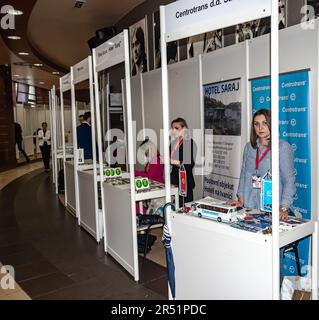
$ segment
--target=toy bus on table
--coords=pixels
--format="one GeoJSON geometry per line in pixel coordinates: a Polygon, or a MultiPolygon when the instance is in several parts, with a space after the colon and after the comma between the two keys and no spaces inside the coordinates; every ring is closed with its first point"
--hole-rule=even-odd
{"type": "Polygon", "coordinates": [[[237,207],[231,206],[224,203],[219,203],[208,201],[203,199],[190,204],[190,207],[193,215],[197,215],[198,217],[203,218],[214,220],[220,222],[230,223],[237,221],[237,213],[238,211],[237,207]]]}

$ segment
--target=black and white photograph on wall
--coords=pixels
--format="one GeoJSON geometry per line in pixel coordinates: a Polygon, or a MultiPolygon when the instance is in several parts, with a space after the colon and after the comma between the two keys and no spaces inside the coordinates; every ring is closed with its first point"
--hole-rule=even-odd
{"type": "Polygon", "coordinates": [[[307,0],[307,5],[312,7],[313,8],[308,8],[308,12],[309,18],[310,20],[314,18],[314,17],[318,17],[319,15],[319,0],[307,0]]]}
{"type": "Polygon", "coordinates": [[[286,0],[279,0],[279,5],[278,3],[279,9],[279,29],[281,29],[285,28],[287,23],[286,22],[286,0]]]}
{"type": "Polygon", "coordinates": [[[134,76],[140,73],[147,72],[148,70],[148,46],[147,39],[146,16],[145,18],[136,23],[129,28],[130,38],[130,51],[132,64],[131,75],[134,76]]]}
{"type": "MultiPolygon", "coordinates": [[[[160,35],[160,15],[159,11],[153,13],[153,36],[154,46],[153,44],[154,50],[154,69],[160,68],[161,66],[161,56],[160,35]]],[[[177,62],[178,62],[178,41],[173,41],[175,42],[171,42],[167,43],[167,64],[171,64],[177,62]]]]}
{"type": "Polygon", "coordinates": [[[259,19],[240,24],[236,26],[236,31],[235,35],[236,39],[236,43],[238,43],[242,42],[246,40],[250,40],[256,37],[269,33],[270,29],[270,20],[268,19],[259,19]]]}
{"type": "Polygon", "coordinates": [[[187,43],[187,58],[189,59],[197,56],[201,54],[203,54],[204,50],[205,42],[204,43],[205,38],[205,34],[202,34],[194,36],[188,38],[187,43]]]}
{"type": "Polygon", "coordinates": [[[214,51],[223,47],[223,30],[221,29],[214,31],[206,33],[205,32],[204,41],[204,53],[208,53],[214,51]]]}

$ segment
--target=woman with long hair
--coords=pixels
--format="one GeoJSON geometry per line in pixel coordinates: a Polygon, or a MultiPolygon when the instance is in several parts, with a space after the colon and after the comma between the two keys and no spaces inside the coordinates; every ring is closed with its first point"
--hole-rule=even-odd
{"type": "MultiPolygon", "coordinates": [[[[247,143],[244,150],[240,179],[237,195],[238,201],[229,202],[233,205],[242,206],[255,209],[260,209],[260,201],[261,179],[268,171],[271,172],[271,114],[269,110],[261,109],[254,114],[251,127],[250,142],[247,143]]],[[[279,151],[280,159],[279,163],[280,175],[280,187],[279,191],[280,207],[280,219],[284,220],[288,218],[288,209],[293,203],[296,191],[294,168],[293,151],[289,143],[283,140],[279,140],[279,151]]]]}

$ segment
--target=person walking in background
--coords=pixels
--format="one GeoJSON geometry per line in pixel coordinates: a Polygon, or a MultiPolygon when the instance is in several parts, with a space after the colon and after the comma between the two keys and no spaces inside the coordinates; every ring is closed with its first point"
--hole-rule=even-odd
{"type": "Polygon", "coordinates": [[[18,149],[24,156],[27,162],[30,162],[30,159],[23,148],[22,144],[23,142],[22,129],[19,123],[16,122],[14,123],[15,127],[15,141],[17,145],[18,149]]]}
{"type": "Polygon", "coordinates": [[[47,128],[47,124],[48,123],[44,122],[42,124],[42,130],[39,131],[38,136],[39,140],[39,144],[42,156],[45,169],[45,172],[49,172],[50,170],[49,162],[50,162],[51,142],[51,134],[49,130],[47,128]]]}

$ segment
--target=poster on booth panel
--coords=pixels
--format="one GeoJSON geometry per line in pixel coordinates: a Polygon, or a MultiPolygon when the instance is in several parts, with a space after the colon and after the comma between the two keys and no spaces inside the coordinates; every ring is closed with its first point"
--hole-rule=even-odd
{"type": "MultiPolygon", "coordinates": [[[[296,210],[301,213],[304,219],[311,219],[311,155],[309,115],[310,115],[309,106],[309,71],[298,72],[280,75],[279,105],[280,113],[280,139],[287,141],[292,147],[294,154],[294,165],[296,180],[296,195],[293,205],[296,210]]],[[[263,109],[271,109],[271,93],[270,78],[266,77],[251,81],[252,102],[253,112],[263,109]]],[[[283,269],[285,275],[296,275],[296,265],[294,253],[287,253],[284,260],[283,269]]],[[[301,267],[308,265],[309,247],[309,238],[300,242],[298,248],[301,263],[301,267]]]]}
{"type": "Polygon", "coordinates": [[[131,68],[131,75],[134,76],[140,73],[148,72],[148,47],[147,24],[146,17],[133,25],[129,27],[130,43],[131,68]]]}
{"type": "Polygon", "coordinates": [[[209,196],[223,200],[231,200],[236,198],[240,174],[241,152],[241,115],[242,111],[241,92],[241,79],[226,81],[203,86],[204,94],[205,140],[205,157],[204,196],[209,196]]]}

